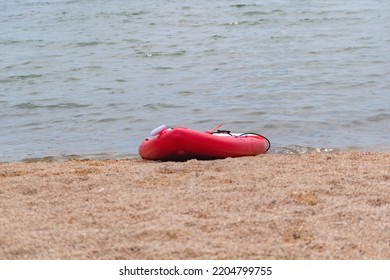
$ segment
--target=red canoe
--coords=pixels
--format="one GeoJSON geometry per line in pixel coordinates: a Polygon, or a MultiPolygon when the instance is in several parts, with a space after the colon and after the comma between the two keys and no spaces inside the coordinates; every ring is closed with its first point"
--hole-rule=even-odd
{"type": "Polygon", "coordinates": [[[233,134],[228,131],[204,132],[179,127],[170,129],[166,129],[164,125],[151,132],[155,137],[146,139],[139,145],[139,153],[141,158],[149,160],[176,161],[182,161],[192,159],[221,159],[231,157],[252,156],[264,153],[268,151],[270,147],[270,143],[268,139],[258,134],[252,133],[233,134]]]}

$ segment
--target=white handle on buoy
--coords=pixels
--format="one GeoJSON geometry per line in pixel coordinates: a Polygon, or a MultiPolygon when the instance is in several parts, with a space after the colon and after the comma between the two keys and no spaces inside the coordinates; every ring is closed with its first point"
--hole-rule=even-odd
{"type": "Polygon", "coordinates": [[[163,132],[167,129],[165,125],[162,125],[158,127],[151,131],[151,135],[154,136],[161,134],[163,132]]]}

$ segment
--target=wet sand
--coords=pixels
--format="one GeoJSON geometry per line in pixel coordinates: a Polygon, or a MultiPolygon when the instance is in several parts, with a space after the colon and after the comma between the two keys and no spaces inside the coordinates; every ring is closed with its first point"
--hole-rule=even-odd
{"type": "Polygon", "coordinates": [[[163,162],[153,162],[136,159],[112,160],[71,160],[62,162],[0,163],[0,259],[390,259],[390,153],[350,152],[314,153],[302,155],[283,155],[269,154],[251,157],[211,161],[163,162]]]}

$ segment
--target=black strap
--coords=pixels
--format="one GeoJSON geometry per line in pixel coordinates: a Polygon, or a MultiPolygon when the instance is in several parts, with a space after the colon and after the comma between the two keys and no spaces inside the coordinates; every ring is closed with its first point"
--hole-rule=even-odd
{"type": "Polygon", "coordinates": [[[213,134],[219,134],[217,133],[222,134],[228,134],[232,136],[233,136],[231,133],[231,131],[225,130],[217,130],[217,131],[210,133],[213,134]]]}
{"type": "MultiPolygon", "coordinates": [[[[271,147],[271,143],[268,138],[267,138],[264,136],[257,133],[253,133],[249,132],[247,133],[243,133],[237,136],[254,135],[259,136],[266,140],[268,143],[268,147],[266,151],[264,152],[267,152],[271,147]]],[[[217,131],[210,133],[213,134],[219,133],[222,134],[227,134],[233,136],[231,133],[231,131],[225,130],[217,130],[217,131]]]]}
{"type": "Polygon", "coordinates": [[[269,139],[262,135],[257,133],[244,133],[238,136],[250,135],[250,134],[262,137],[263,138],[268,142],[268,147],[266,151],[264,152],[267,152],[271,147],[271,141],[270,143],[269,139]]]}

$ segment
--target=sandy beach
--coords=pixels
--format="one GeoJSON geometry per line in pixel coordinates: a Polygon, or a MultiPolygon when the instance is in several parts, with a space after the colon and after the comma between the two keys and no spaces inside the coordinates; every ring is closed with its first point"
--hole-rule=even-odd
{"type": "Polygon", "coordinates": [[[313,153],[302,155],[287,155],[267,154],[258,156],[210,161],[191,160],[186,162],[153,162],[136,159],[110,160],[70,160],[62,162],[24,162],[0,164],[0,259],[390,259],[390,153],[352,152],[337,152],[333,153],[313,153]]]}

